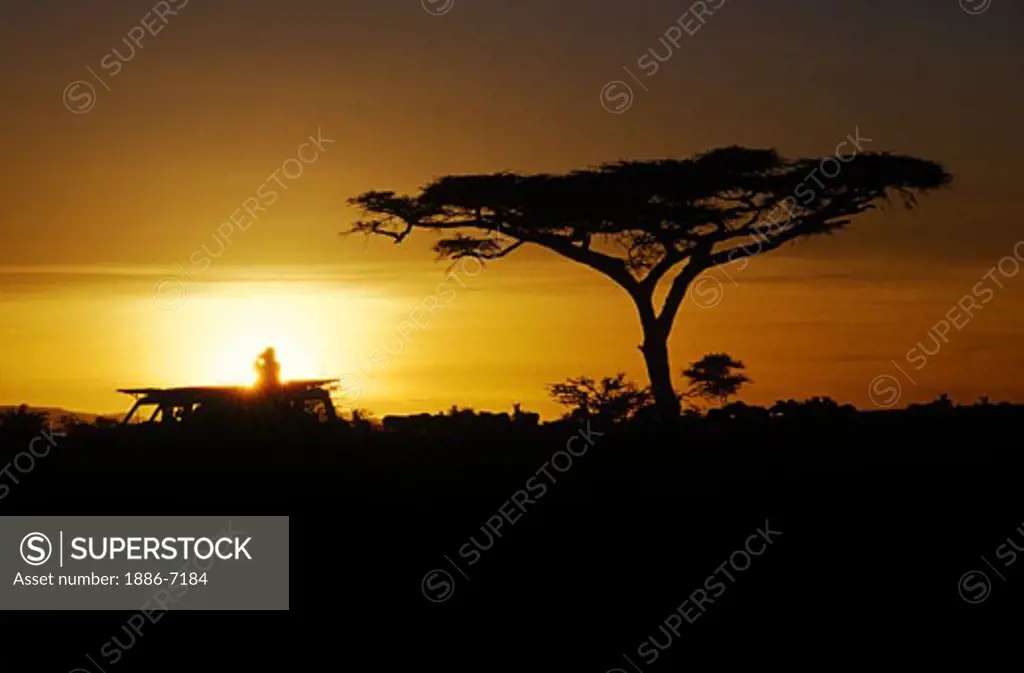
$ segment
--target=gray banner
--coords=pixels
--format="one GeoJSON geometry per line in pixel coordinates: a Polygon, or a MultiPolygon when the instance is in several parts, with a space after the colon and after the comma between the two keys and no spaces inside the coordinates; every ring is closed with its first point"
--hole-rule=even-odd
{"type": "Polygon", "coordinates": [[[132,610],[160,612],[170,610],[289,610],[289,517],[121,517],[117,516],[0,517],[0,610],[132,610]]]}

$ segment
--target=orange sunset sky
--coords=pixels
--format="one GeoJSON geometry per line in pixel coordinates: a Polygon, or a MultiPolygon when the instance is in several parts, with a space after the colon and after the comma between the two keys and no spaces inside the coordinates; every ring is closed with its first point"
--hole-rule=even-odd
{"type": "Polygon", "coordinates": [[[898,205],[859,219],[847,232],[819,237],[751,261],[747,269],[718,271],[701,287],[715,293],[714,306],[687,299],[671,337],[674,370],[710,351],[726,351],[745,362],[754,383],[741,398],[763,404],[779,398],[827,395],[870,408],[869,382],[894,374],[902,385],[899,405],[948,394],[972,402],[978,395],[1020,401],[1024,397],[1024,275],[1006,261],[996,275],[983,278],[1023,240],[1020,157],[1024,151],[1024,6],[997,0],[982,14],[968,14],[957,0],[724,2],[649,77],[637,64],[692,3],[634,0],[170,1],[180,9],[158,22],[152,0],[96,3],[10,0],[0,9],[1,142],[5,150],[0,201],[0,401],[107,413],[127,407],[114,388],[135,385],[217,384],[253,378],[251,363],[262,347],[277,346],[284,376],[345,376],[359,388],[358,405],[378,414],[435,411],[454,404],[494,410],[516,403],[552,416],[544,384],[581,374],[625,372],[646,383],[633,304],[620,290],[590,270],[528,247],[455,285],[455,296],[421,326],[406,328],[401,350],[382,365],[370,355],[383,342],[398,351],[399,326],[416,306],[435,293],[449,263],[435,261],[429,233],[397,246],[384,239],[338,236],[358,215],[345,201],[370,188],[412,191],[438,175],[508,170],[558,172],[620,159],[682,157],[722,145],[778,148],[784,155],[826,155],[855,131],[872,151],[892,150],[941,162],[955,176],[952,187],[925,197],[917,211],[907,212],[898,205]],[[918,370],[906,354],[944,319],[954,323],[940,349],[918,370]],[[601,91],[611,80],[631,84],[635,99],[621,115],[602,106],[601,91]],[[266,209],[235,228],[227,245],[214,233],[252,198],[266,209]],[[982,281],[993,296],[967,320],[953,308],[982,281]],[[147,31],[133,51],[129,34],[144,20],[157,34],[147,31]],[[195,253],[207,245],[209,264],[195,265],[195,253]]]}

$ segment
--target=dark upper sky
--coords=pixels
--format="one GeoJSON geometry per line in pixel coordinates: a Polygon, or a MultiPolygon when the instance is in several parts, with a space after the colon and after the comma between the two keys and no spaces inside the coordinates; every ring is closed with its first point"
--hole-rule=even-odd
{"type": "MultiPolygon", "coordinates": [[[[123,262],[164,264],[188,254],[318,128],[337,142],[235,253],[237,262],[336,261],[342,253],[334,233],[352,217],[344,198],[368,188],[410,189],[440,173],[502,170],[563,170],[607,160],[682,155],[725,144],[777,147],[784,152],[826,154],[855,127],[874,140],[871,149],[892,149],[944,161],[957,178],[955,190],[932,199],[925,214],[895,233],[873,228],[804,251],[821,255],[988,257],[1003,249],[1018,225],[1021,135],[1024,7],[1012,0],[963,0],[968,7],[991,3],[985,12],[972,16],[957,0],[727,0],[701,25],[692,17],[671,57],[649,78],[637,63],[649,48],[667,54],[660,39],[691,5],[663,0],[449,0],[447,13],[433,17],[419,0],[330,1],[168,0],[180,11],[143,38],[134,55],[122,41],[158,3],[148,0],[5,0],[2,9],[0,76],[6,96],[0,138],[5,149],[1,264],[123,262]],[[618,78],[632,84],[636,97],[626,114],[608,114],[599,103],[603,85],[618,78]],[[86,114],[71,114],[62,102],[62,91],[76,79],[96,86],[96,105],[86,114]],[[115,76],[101,64],[115,47],[126,58],[115,76]],[[643,81],[646,92],[628,77],[623,65],[643,81]],[[89,68],[102,77],[110,92],[95,82],[89,68]]],[[[437,12],[446,2],[424,2],[437,12]]]]}

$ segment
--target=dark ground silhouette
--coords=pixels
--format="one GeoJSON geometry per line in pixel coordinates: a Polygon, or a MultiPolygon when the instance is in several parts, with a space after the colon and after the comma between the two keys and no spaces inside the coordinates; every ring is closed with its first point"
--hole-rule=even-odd
{"type": "MultiPolygon", "coordinates": [[[[211,647],[221,660],[310,671],[322,658],[343,657],[343,668],[474,670],[628,670],[622,652],[646,670],[679,670],[747,658],[776,661],[780,653],[818,662],[817,648],[848,648],[851,637],[907,646],[908,633],[968,637],[976,628],[1005,627],[1019,604],[1024,573],[1010,565],[984,604],[969,604],[958,595],[958,580],[1011,536],[1023,548],[1019,431],[1024,407],[1002,403],[957,407],[942,401],[908,410],[864,413],[817,398],[763,409],[736,403],[702,417],[688,414],[675,425],[578,419],[539,424],[533,415],[479,414],[464,409],[372,426],[367,422],[245,424],[226,428],[73,426],[52,448],[0,501],[4,515],[59,513],[94,514],[286,514],[292,517],[292,611],[281,615],[167,613],[112,670],[173,670],[211,647]],[[691,623],[683,623],[672,645],[650,666],[635,652],[652,635],[665,645],[664,621],[750,534],[767,523],[782,536],[691,623]],[[455,591],[444,603],[427,600],[421,583],[433,569],[447,569],[455,591]],[[517,522],[488,529],[485,524],[521,490],[517,522]],[[445,557],[459,563],[469,579],[456,574],[445,557]],[[191,645],[175,652],[182,637],[191,645]]],[[[3,612],[4,631],[36,643],[60,633],[53,670],[70,671],[125,623],[124,613],[36,615],[3,612]]],[[[43,428],[42,419],[14,413],[0,427],[0,464],[8,464],[43,428]]]]}

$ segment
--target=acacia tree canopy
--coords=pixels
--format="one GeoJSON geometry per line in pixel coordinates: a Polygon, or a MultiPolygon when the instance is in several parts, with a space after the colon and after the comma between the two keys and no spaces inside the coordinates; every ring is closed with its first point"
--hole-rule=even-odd
{"type": "Polygon", "coordinates": [[[671,385],[666,343],[689,284],[705,269],[771,251],[800,237],[834,232],[848,225],[854,217],[898,196],[908,208],[916,204],[917,194],[946,185],[952,177],[936,162],[890,153],[864,153],[833,160],[840,172],[807,180],[823,163],[821,158],[784,159],[773,149],[751,149],[733,146],[714,150],[686,159],[616,162],[562,174],[496,174],[445,176],[428,183],[417,195],[399,195],[392,191],[369,191],[349,200],[365,214],[347,231],[387,236],[400,244],[417,228],[442,234],[434,247],[440,258],[492,260],[506,256],[528,243],[541,246],[608,276],[624,289],[636,303],[644,334],[643,351],[656,400],[669,413],[679,405],[671,385]],[[678,270],[660,307],[654,307],[653,297],[660,280],[678,270]]]}

